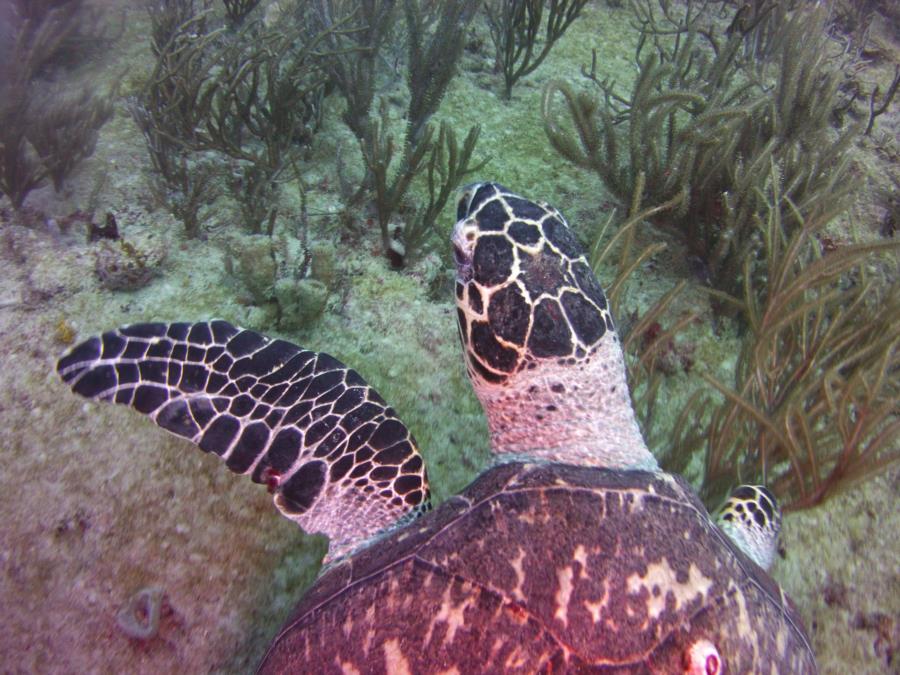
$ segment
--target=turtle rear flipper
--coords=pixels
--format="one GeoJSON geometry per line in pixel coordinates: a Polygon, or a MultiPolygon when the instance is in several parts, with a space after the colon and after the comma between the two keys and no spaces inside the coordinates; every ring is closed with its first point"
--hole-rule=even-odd
{"type": "Polygon", "coordinates": [[[411,434],[383,399],[354,371],[327,354],[310,351],[218,320],[198,323],[148,323],[132,325],[87,339],[67,352],[57,363],[58,373],[76,393],[89,398],[129,405],[172,433],[191,440],[203,450],[219,455],[229,468],[271,488],[278,510],[310,533],[322,532],[330,538],[328,559],[335,559],[408,515],[428,508],[429,491],[424,463],[411,434]]]}
{"type": "Polygon", "coordinates": [[[716,518],[716,523],[743,552],[761,567],[767,571],[771,568],[778,550],[781,521],[781,512],[775,497],[764,485],[745,485],[736,486],[720,509],[716,518]]]}

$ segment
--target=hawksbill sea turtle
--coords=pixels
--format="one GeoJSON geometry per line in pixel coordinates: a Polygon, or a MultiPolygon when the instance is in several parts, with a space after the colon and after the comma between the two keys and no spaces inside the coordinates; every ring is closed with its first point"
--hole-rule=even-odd
{"type": "Polygon", "coordinates": [[[684,479],[663,473],[641,436],[630,401],[622,351],[604,294],[561,213],[547,204],[527,200],[492,182],[469,186],[461,198],[452,239],[457,268],[456,297],[459,329],[469,376],[486,413],[497,462],[460,493],[431,511],[425,465],[411,434],[386,403],[358,374],[331,357],[222,322],[136,324],[83,341],[59,360],[58,372],[78,395],[130,405],[166,429],[221,457],[230,469],[269,486],[279,510],[308,532],[323,532],[331,539],[325,567],[273,640],[259,672],[445,673],[516,672],[699,673],[816,673],[815,658],[796,609],[764,569],[771,561],[781,519],[773,496],[762,486],[742,486],[733,493],[717,525],[684,479]]]}

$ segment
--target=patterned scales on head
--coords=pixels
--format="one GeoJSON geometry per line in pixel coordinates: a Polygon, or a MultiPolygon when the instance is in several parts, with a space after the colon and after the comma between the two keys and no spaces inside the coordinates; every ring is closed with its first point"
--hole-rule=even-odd
{"type": "Polygon", "coordinates": [[[59,372],[78,394],[132,405],[166,428],[223,457],[229,467],[269,486],[280,509],[305,529],[330,536],[329,563],[278,634],[260,668],[261,672],[564,672],[667,673],[816,672],[814,656],[795,608],[765,571],[776,547],[780,517],[772,494],[762,486],[740,486],[728,501],[717,526],[686,482],[662,472],[643,442],[630,404],[621,350],[604,295],[563,216],[549,205],[528,201],[493,183],[471,185],[460,200],[453,241],[456,260],[459,327],[471,380],[488,416],[493,450],[501,459],[461,493],[428,514],[428,491],[423,462],[408,431],[375,392],[337,360],[222,323],[136,325],[86,341],[60,360],[59,372]]]}

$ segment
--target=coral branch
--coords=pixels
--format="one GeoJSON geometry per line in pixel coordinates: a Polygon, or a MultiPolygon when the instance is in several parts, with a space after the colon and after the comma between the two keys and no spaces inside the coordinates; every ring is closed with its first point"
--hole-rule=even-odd
{"type": "Polygon", "coordinates": [[[538,68],[549,53],[556,41],[561,37],[587,4],[587,0],[552,0],[548,3],[543,0],[491,0],[484,5],[491,38],[495,48],[496,59],[504,74],[504,98],[509,101],[514,83],[538,68]],[[542,24],[545,28],[542,45],[539,42],[542,24]],[[547,10],[546,22],[544,16],[545,5],[547,10]]]}
{"type": "Polygon", "coordinates": [[[853,188],[846,151],[858,130],[851,127],[834,139],[830,127],[842,73],[827,62],[828,44],[823,36],[825,15],[821,10],[797,11],[779,28],[777,39],[769,35],[770,65],[751,64],[741,56],[749,32],[765,24],[760,15],[721,38],[705,24],[701,7],[688,3],[686,13],[678,14],[663,0],[661,19],[649,3],[635,3],[636,23],[642,32],[638,54],[639,72],[628,98],[615,93],[612,82],[598,78],[595,64],[583,73],[602,94],[604,105],[592,95],[577,91],[567,83],[552,82],[545,88],[541,111],[550,143],[567,160],[595,172],[618,200],[628,202],[639,174],[645,179],[644,203],[662,204],[681,194],[681,207],[655,224],[676,231],[692,255],[703,262],[710,285],[736,296],[741,291],[744,251],[758,247],[757,223],[767,207],[763,200],[773,163],[792,207],[786,207],[782,220],[789,233],[799,226],[813,204],[826,200],[836,212],[853,188]],[[764,84],[771,74],[775,86],[764,84]]]}

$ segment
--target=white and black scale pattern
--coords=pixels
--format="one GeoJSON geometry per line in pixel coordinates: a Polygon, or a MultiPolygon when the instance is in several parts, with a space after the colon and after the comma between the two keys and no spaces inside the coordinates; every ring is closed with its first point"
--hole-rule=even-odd
{"type": "Polygon", "coordinates": [[[520,369],[535,367],[535,360],[557,358],[566,362],[585,358],[609,330],[614,333],[614,325],[606,298],[589,265],[583,250],[559,211],[549,205],[528,200],[495,183],[475,185],[459,202],[457,214],[458,224],[453,244],[458,266],[463,272],[456,285],[459,327],[469,366],[474,377],[498,385],[520,369]]]}
{"type": "Polygon", "coordinates": [[[251,475],[253,481],[269,485],[279,510],[309,532],[325,532],[332,540],[330,558],[347,542],[355,542],[397,522],[405,515],[428,509],[429,491],[424,463],[410,432],[380,396],[357,373],[332,357],[217,320],[199,323],[143,323],[111,331],[77,345],[59,360],[57,368],[63,380],[82,396],[128,405],[149,417],[161,427],[221,457],[233,472],[251,475]],[[335,512],[336,503],[358,507],[360,514],[335,512]]]}
{"type": "Polygon", "coordinates": [[[721,528],[747,552],[763,569],[768,569],[773,563],[781,527],[781,513],[774,495],[763,485],[742,485],[735,488],[718,513],[717,522],[721,528]]]}

